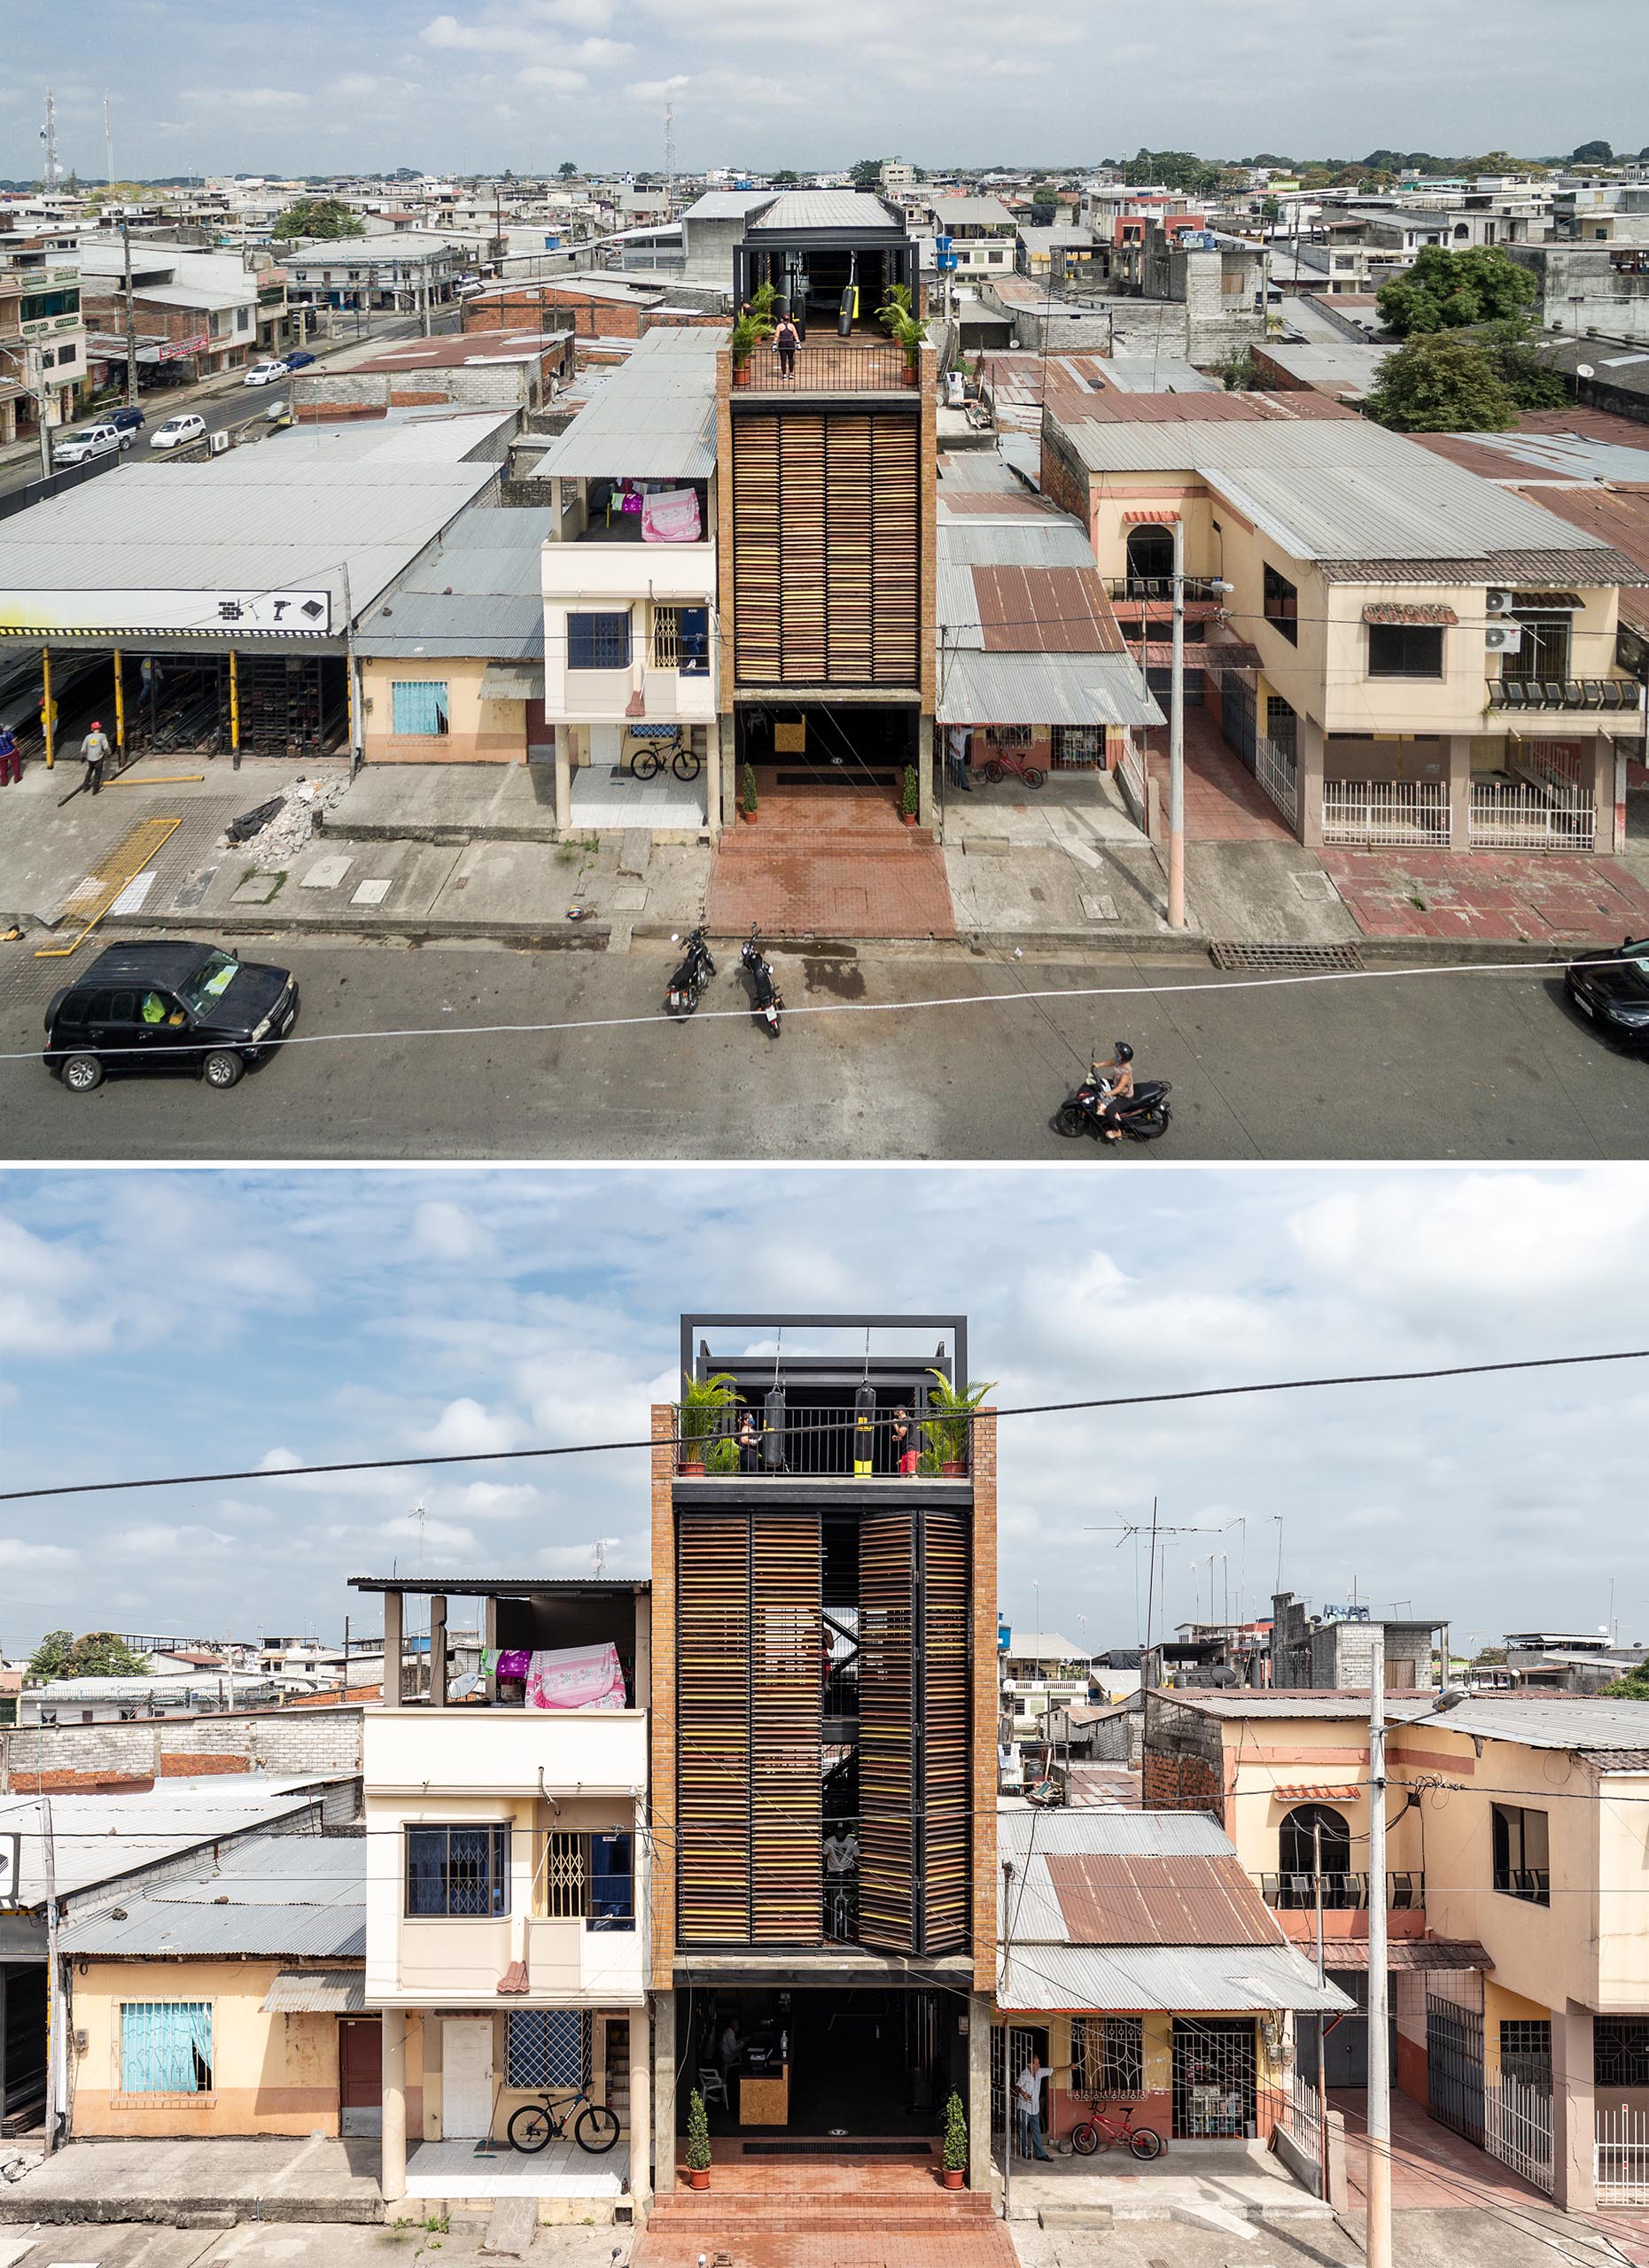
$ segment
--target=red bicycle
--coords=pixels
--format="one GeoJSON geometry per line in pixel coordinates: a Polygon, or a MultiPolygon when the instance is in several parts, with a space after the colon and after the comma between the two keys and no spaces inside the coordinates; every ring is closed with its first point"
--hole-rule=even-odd
{"type": "Polygon", "coordinates": [[[1101,2148],[1124,2142],[1136,2160],[1149,2162],[1160,2155],[1164,2146],[1161,2135],[1151,2128],[1132,2126],[1132,2105],[1117,2106],[1109,2111],[1097,2101],[1089,2102],[1087,2116],[1072,2128],[1069,2137],[1071,2151],[1079,2155],[1089,2156],[1101,2148]]]}
{"type": "Polygon", "coordinates": [[[1045,785],[1046,774],[1042,769],[1027,762],[1023,755],[1009,751],[1004,751],[990,757],[981,768],[984,779],[991,784],[1000,784],[1005,777],[1013,776],[1021,779],[1025,786],[1035,791],[1045,785]]]}

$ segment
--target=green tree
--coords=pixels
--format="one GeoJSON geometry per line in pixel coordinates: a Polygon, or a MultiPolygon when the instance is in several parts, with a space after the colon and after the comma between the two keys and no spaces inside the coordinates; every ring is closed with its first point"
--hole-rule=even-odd
{"type": "Polygon", "coordinates": [[[570,159],[562,161],[557,169],[557,177],[564,181],[571,181],[578,176],[579,169],[575,161],[570,159]]]}
{"type": "Polygon", "coordinates": [[[862,191],[875,192],[880,189],[882,179],[882,160],[867,159],[856,162],[851,169],[850,179],[854,188],[862,191]]]}
{"type": "Polygon", "coordinates": [[[1602,1689],[1600,1697],[1649,1701],[1649,1663],[1639,1663],[1622,1678],[1602,1689]]]}
{"type": "Polygon", "coordinates": [[[106,1630],[86,1633],[75,1639],[69,1651],[65,1674],[74,1677],[140,1676],[147,1674],[147,1658],[133,1652],[118,1635],[106,1630]]]}
{"type": "Polygon", "coordinates": [[[794,188],[799,184],[799,175],[793,170],[784,169],[771,176],[772,185],[776,188],[794,188]]]}
{"type": "Polygon", "coordinates": [[[73,1643],[73,1634],[66,1629],[56,1629],[46,1633],[27,1665],[26,1675],[34,1682],[47,1682],[65,1676],[73,1643]]]}
{"type": "Polygon", "coordinates": [[[1609,165],[1614,162],[1614,153],[1611,144],[1606,139],[1595,139],[1577,145],[1572,153],[1572,162],[1583,165],[1591,164],[1609,165]]]}
{"type": "Polygon", "coordinates": [[[1567,388],[1561,375],[1546,361],[1540,337],[1526,321],[1512,321],[1489,326],[1482,335],[1496,359],[1500,377],[1519,408],[1525,411],[1563,408],[1568,400],[1567,388]]]}
{"type": "Polygon", "coordinates": [[[365,227],[341,200],[322,198],[299,198],[277,217],[272,234],[280,240],[305,237],[327,241],[365,237],[365,227]]]}
{"type": "Polygon", "coordinates": [[[1369,416],[1387,427],[1402,431],[1484,431],[1509,430],[1517,422],[1518,404],[1502,377],[1495,351],[1480,338],[1456,333],[1441,332],[1418,335],[1391,353],[1363,406],[1369,416]]]}
{"type": "Polygon", "coordinates": [[[1408,271],[1381,288],[1376,298],[1385,327],[1403,338],[1523,317],[1533,302],[1536,290],[1534,276],[1497,247],[1476,246],[1457,251],[1427,245],[1408,271]]]}

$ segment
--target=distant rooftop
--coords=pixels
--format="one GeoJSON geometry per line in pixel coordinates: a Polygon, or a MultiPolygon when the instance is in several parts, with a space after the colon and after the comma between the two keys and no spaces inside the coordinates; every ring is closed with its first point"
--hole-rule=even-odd
{"type": "Polygon", "coordinates": [[[539,460],[540,477],[663,478],[706,478],[715,465],[716,353],[726,339],[719,327],[659,327],[649,330],[621,368],[614,371],[569,428],[539,460]]]}

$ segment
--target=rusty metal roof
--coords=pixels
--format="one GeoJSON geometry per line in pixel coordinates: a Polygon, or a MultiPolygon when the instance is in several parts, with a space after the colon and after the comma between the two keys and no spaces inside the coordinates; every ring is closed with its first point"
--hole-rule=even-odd
{"type": "Polygon", "coordinates": [[[1121,653],[1124,641],[1096,568],[1070,566],[1031,567],[974,564],[970,570],[986,651],[1121,653]]]}
{"type": "Polygon", "coordinates": [[[1371,625],[1453,627],[1458,625],[1459,617],[1452,608],[1440,603],[1408,603],[1393,602],[1373,603],[1364,608],[1363,616],[1365,623],[1371,625]]]}
{"type": "MultiPolygon", "coordinates": [[[[1495,1964],[1482,1945],[1476,1941],[1394,1938],[1388,1941],[1388,1967],[1392,1969],[1418,1970],[1491,1969],[1495,1964]]],[[[1366,1939],[1333,1939],[1326,1942],[1325,1952],[1326,1966],[1334,1970],[1366,1970],[1368,1964],[1368,1947],[1366,1939]]]]}
{"type": "Polygon", "coordinates": [[[1054,1855],[1045,1861],[1071,1942],[1092,1946],[1186,1946],[1276,1944],[1278,1927],[1234,1854],[1148,1857],[1096,1852],[1085,1855],[1054,1855]]]}

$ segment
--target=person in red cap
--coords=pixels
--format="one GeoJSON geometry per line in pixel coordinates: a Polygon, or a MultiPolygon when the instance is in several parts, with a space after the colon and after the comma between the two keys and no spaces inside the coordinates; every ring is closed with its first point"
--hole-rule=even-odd
{"type": "Polygon", "coordinates": [[[111,744],[97,720],[93,720],[89,730],[82,743],[80,752],[85,766],[85,785],[94,796],[100,793],[103,781],[103,767],[111,752],[111,744]]]}

